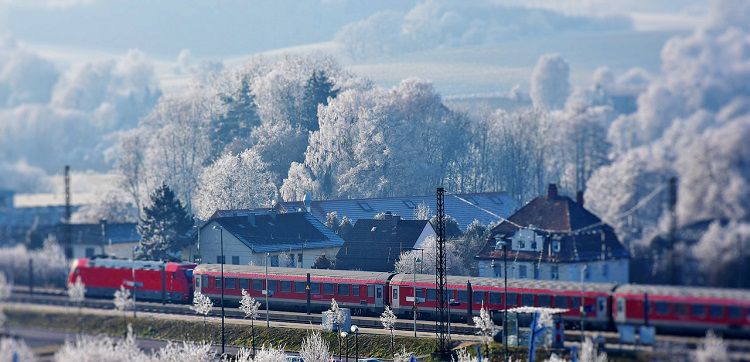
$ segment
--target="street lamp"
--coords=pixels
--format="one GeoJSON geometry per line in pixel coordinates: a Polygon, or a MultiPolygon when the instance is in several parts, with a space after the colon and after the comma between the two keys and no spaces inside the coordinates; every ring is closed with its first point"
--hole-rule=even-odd
{"type": "Polygon", "coordinates": [[[341,337],[345,340],[345,361],[348,362],[349,345],[349,341],[347,338],[348,334],[346,331],[342,331],[341,333],[341,337]]]}
{"type": "Polygon", "coordinates": [[[225,282],[224,273],[224,266],[225,258],[223,246],[223,228],[218,225],[214,225],[212,229],[220,231],[220,238],[221,268],[221,282],[220,284],[221,296],[221,352],[223,356],[225,352],[225,320],[224,297],[225,282]]]}
{"type": "Polygon", "coordinates": [[[269,294],[268,283],[268,259],[270,255],[271,254],[267,252],[265,256],[265,295],[266,317],[267,327],[271,328],[270,327],[269,310],[269,294]]]}
{"type": "Polygon", "coordinates": [[[583,265],[581,269],[580,278],[581,296],[580,299],[581,300],[580,311],[581,318],[580,325],[581,339],[581,343],[585,342],[584,341],[584,322],[586,310],[585,312],[584,288],[584,276],[587,269],[587,265],[583,265]]]}
{"type": "Polygon", "coordinates": [[[416,279],[416,271],[417,269],[416,264],[419,262],[422,266],[422,261],[418,258],[414,257],[414,266],[412,276],[413,274],[413,321],[414,337],[417,338],[417,326],[418,304],[417,290],[416,279]]]}
{"type": "Polygon", "coordinates": [[[358,331],[359,329],[357,325],[352,325],[350,329],[351,329],[351,332],[355,334],[355,362],[359,362],[359,358],[358,341],[358,331]]]}
{"type": "MultiPolygon", "coordinates": [[[[508,295],[507,288],[507,280],[508,276],[507,265],[507,242],[498,234],[496,237],[496,249],[498,245],[502,247],[501,248],[503,253],[503,264],[504,272],[503,270],[504,282],[503,309],[503,322],[504,356],[504,361],[507,362],[509,354],[508,347],[508,335],[507,312],[507,307],[508,309],[507,300],[508,295]]],[[[494,259],[493,261],[493,272],[494,270],[494,259]]]]}

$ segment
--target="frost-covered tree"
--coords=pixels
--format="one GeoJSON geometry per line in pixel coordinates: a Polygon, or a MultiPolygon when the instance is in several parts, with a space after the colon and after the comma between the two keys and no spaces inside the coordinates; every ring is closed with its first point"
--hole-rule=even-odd
{"type": "Polygon", "coordinates": [[[203,316],[204,341],[206,338],[206,318],[211,311],[213,307],[213,303],[209,297],[196,290],[194,293],[192,306],[190,308],[197,314],[203,316]]]}
{"type": "MultiPolygon", "coordinates": [[[[432,236],[425,239],[421,247],[424,250],[411,250],[402,252],[393,267],[397,273],[415,273],[434,274],[436,269],[437,259],[437,244],[435,236],[432,236]],[[420,260],[419,264],[414,262],[415,259],[420,260]]],[[[463,264],[463,260],[457,249],[456,244],[463,242],[459,239],[446,240],[445,249],[447,271],[449,275],[467,275],[468,270],[466,269],[467,265],[463,264]]]]}
{"type": "Polygon", "coordinates": [[[248,349],[242,348],[239,349],[235,358],[233,361],[240,362],[278,362],[286,360],[286,354],[283,349],[275,348],[271,346],[264,346],[256,353],[253,351],[248,349]]]}
{"type": "Polygon", "coordinates": [[[338,235],[344,238],[353,230],[353,225],[349,218],[347,216],[343,216],[339,225],[338,230],[338,235]]]}
{"type": "Polygon", "coordinates": [[[303,108],[300,122],[303,127],[310,131],[316,131],[320,128],[317,115],[319,105],[327,105],[329,99],[335,98],[338,92],[333,82],[328,76],[324,70],[314,70],[312,74],[305,85],[303,96],[303,108]]]}
{"type": "Polygon", "coordinates": [[[137,227],[141,239],[138,249],[138,257],[154,260],[167,260],[177,257],[182,249],[191,243],[191,231],[194,223],[192,217],[168,185],[163,184],[150,195],[150,205],[144,207],[140,218],[137,227]]]}
{"type": "Polygon", "coordinates": [[[121,191],[117,190],[110,190],[99,195],[94,202],[81,206],[71,217],[72,222],[77,223],[97,223],[104,218],[109,222],[114,223],[128,223],[137,222],[139,210],[129,197],[121,191]]]}
{"type": "Polygon", "coordinates": [[[326,214],[325,226],[331,230],[338,234],[340,224],[341,224],[336,211],[333,211],[326,214]]]}
{"type": "Polygon", "coordinates": [[[77,276],[74,282],[68,284],[67,291],[68,298],[70,302],[75,304],[78,306],[78,310],[79,330],[82,317],[82,309],[85,298],[86,289],[85,285],[82,281],[80,276],[77,276]]]}
{"type": "Polygon", "coordinates": [[[412,360],[413,353],[409,352],[407,352],[405,346],[404,348],[403,346],[401,351],[394,354],[393,357],[393,361],[396,362],[408,362],[412,360]]]}
{"type": "Polygon", "coordinates": [[[325,311],[326,316],[325,321],[323,328],[327,330],[338,330],[345,320],[345,316],[343,312],[334,298],[331,298],[331,305],[329,310],[325,311]]]}
{"type": "Polygon", "coordinates": [[[224,76],[232,79],[231,88],[220,91],[219,97],[224,106],[225,111],[211,120],[210,131],[211,154],[213,159],[219,158],[223,153],[236,154],[251,146],[250,137],[250,131],[261,123],[254,97],[251,91],[252,75],[244,72],[232,72],[224,76]]]}
{"type": "Polygon", "coordinates": [[[254,322],[257,318],[259,309],[261,304],[258,302],[243,288],[241,292],[242,296],[239,309],[245,314],[245,318],[251,318],[252,347],[253,355],[255,355],[256,344],[255,343],[255,337],[254,322]]]}
{"type": "Polygon", "coordinates": [[[198,217],[205,220],[209,218],[216,210],[225,209],[255,208],[269,205],[276,192],[270,173],[265,170],[265,165],[258,154],[253,150],[246,150],[238,155],[225,154],[204,170],[200,178],[199,188],[194,201],[194,206],[198,217]]]}
{"type": "Polygon", "coordinates": [[[5,327],[5,325],[7,318],[3,310],[3,303],[11,297],[12,293],[12,285],[7,279],[4,273],[0,272],[0,328],[5,327]]]}
{"type": "Polygon", "coordinates": [[[718,336],[712,331],[708,331],[701,345],[699,345],[693,353],[694,362],[713,362],[728,361],[730,360],[729,356],[728,349],[722,338],[718,336]]]}
{"type": "Polygon", "coordinates": [[[557,109],[562,108],[568,96],[570,86],[569,81],[569,75],[570,71],[568,63],[558,54],[545,54],[540,57],[532,73],[530,88],[530,95],[533,102],[534,106],[549,109],[557,109]]]}
{"type": "Polygon", "coordinates": [[[0,360],[3,361],[36,361],[37,359],[34,353],[22,339],[10,338],[0,338],[0,360]]]}
{"type": "Polygon", "coordinates": [[[129,290],[128,291],[122,284],[119,289],[114,292],[114,297],[113,302],[115,310],[119,311],[123,313],[123,322],[127,327],[126,312],[131,309],[136,307],[133,299],[129,290]]]}
{"type": "Polygon", "coordinates": [[[311,332],[303,341],[299,353],[302,359],[307,362],[329,362],[333,357],[330,352],[328,343],[323,339],[320,332],[311,332]]]}
{"type": "Polygon", "coordinates": [[[322,254],[316,258],[312,266],[313,269],[331,269],[334,265],[333,261],[325,254],[322,254]]]}
{"type": "Polygon", "coordinates": [[[580,350],[577,361],[588,362],[608,362],[607,354],[603,352],[599,352],[596,346],[591,338],[586,338],[582,344],[580,350]]]}
{"type": "Polygon", "coordinates": [[[475,327],[478,331],[481,337],[482,341],[485,345],[486,351],[486,358],[489,359],[490,353],[490,341],[491,341],[495,331],[495,326],[489,313],[482,303],[480,311],[480,316],[473,316],[473,322],[475,327]]]}
{"type": "Polygon", "coordinates": [[[433,216],[430,208],[426,203],[422,202],[416,206],[416,207],[414,211],[414,216],[415,220],[430,220],[433,216]]]}
{"type": "Polygon", "coordinates": [[[115,172],[120,175],[119,184],[120,188],[131,197],[137,211],[140,211],[142,206],[142,200],[146,191],[150,189],[145,167],[146,158],[147,142],[148,137],[142,133],[141,129],[135,129],[126,132],[120,136],[118,151],[115,162],[115,172]]]}
{"type": "Polygon", "coordinates": [[[738,221],[731,221],[722,226],[722,222],[717,221],[712,223],[700,239],[698,243],[693,246],[690,251],[693,257],[698,260],[700,269],[709,285],[718,286],[748,288],[748,283],[746,276],[750,271],[748,263],[750,259],[750,223],[738,221]]]}
{"type": "Polygon", "coordinates": [[[384,312],[380,316],[380,321],[384,328],[390,332],[390,339],[391,355],[394,355],[394,336],[393,332],[395,327],[395,325],[397,318],[396,316],[389,306],[385,306],[384,312]]]}

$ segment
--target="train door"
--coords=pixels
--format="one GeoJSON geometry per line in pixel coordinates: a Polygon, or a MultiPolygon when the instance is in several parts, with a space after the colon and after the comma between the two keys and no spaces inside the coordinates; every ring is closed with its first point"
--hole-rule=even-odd
{"type": "Polygon", "coordinates": [[[596,314],[598,320],[606,320],[607,318],[607,297],[597,297],[597,301],[596,314]]]}
{"type": "Polygon", "coordinates": [[[392,286],[391,300],[391,304],[393,310],[399,308],[400,303],[399,302],[399,286],[392,286]]]}
{"type": "Polygon", "coordinates": [[[378,307],[383,307],[383,285],[375,285],[375,306],[378,307]]]}
{"type": "Polygon", "coordinates": [[[627,322],[626,321],[626,302],[624,298],[620,297],[616,299],[616,307],[615,318],[616,322],[621,323],[627,322]]]}

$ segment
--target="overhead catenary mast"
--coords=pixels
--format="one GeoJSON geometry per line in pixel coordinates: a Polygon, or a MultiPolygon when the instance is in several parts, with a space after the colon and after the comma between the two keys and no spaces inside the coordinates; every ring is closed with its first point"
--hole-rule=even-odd
{"type": "Polygon", "coordinates": [[[446,287],[446,276],[445,227],[444,188],[438,186],[436,196],[437,220],[436,224],[437,238],[436,282],[438,303],[436,305],[436,312],[437,320],[436,325],[437,349],[436,353],[440,359],[447,359],[450,354],[450,347],[448,343],[446,329],[446,307],[447,303],[446,298],[447,294],[446,287]]]}

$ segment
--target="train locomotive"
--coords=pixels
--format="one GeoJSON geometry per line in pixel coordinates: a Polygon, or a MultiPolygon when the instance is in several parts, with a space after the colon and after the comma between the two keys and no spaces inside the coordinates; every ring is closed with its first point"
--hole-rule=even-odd
{"type": "MultiPolygon", "coordinates": [[[[657,331],[684,334],[702,334],[710,329],[730,335],[750,336],[750,291],[729,289],[597,283],[508,279],[506,295],[503,279],[449,276],[447,282],[451,319],[464,320],[478,313],[483,306],[491,311],[503,311],[506,296],[508,308],[527,306],[562,308],[568,310],[562,315],[567,324],[585,323],[587,329],[614,330],[619,324],[638,325],[648,324],[655,326],[657,331]]],[[[239,304],[242,288],[264,304],[267,290],[270,309],[319,312],[329,308],[332,298],[342,307],[350,308],[355,315],[379,315],[387,305],[400,317],[411,317],[416,309],[422,319],[434,318],[437,295],[434,276],[397,273],[269,267],[224,264],[224,300],[227,305],[239,304]]],[[[90,296],[111,296],[120,285],[132,285],[132,270],[135,265],[136,294],[139,299],[184,303],[190,303],[194,289],[218,301],[221,297],[221,264],[166,263],[102,259],[80,259],[73,264],[69,279],[72,283],[80,275],[90,296]]]]}

